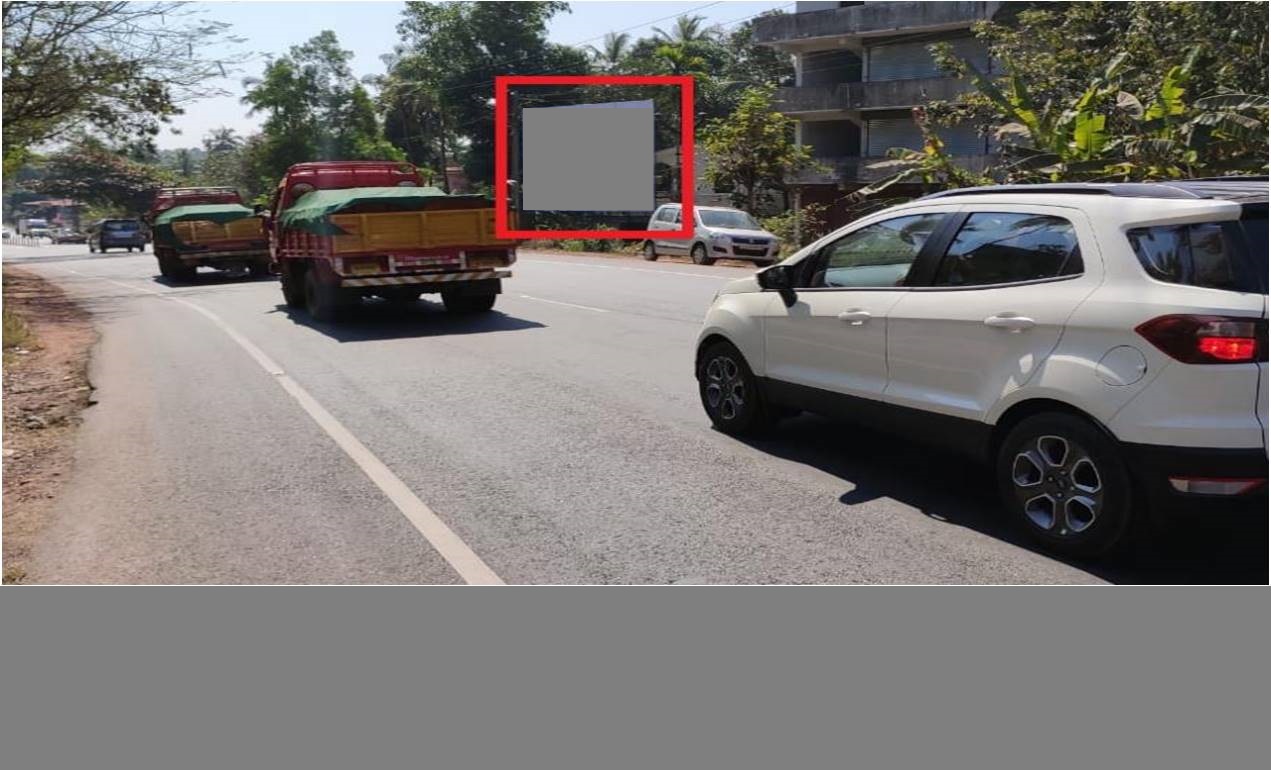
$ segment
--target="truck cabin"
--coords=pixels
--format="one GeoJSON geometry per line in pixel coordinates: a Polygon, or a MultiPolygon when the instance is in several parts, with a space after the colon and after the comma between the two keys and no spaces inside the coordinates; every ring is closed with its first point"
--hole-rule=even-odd
{"type": "Polygon", "coordinates": [[[405,162],[373,161],[325,161],[300,163],[290,167],[273,194],[270,209],[274,215],[291,206],[303,195],[314,190],[343,189],[369,187],[423,187],[424,181],[416,166],[405,162]]]}

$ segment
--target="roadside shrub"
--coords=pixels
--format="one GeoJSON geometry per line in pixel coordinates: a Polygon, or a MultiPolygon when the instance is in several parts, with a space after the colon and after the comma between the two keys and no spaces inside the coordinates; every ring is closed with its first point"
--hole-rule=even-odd
{"type": "Polygon", "coordinates": [[[760,223],[767,230],[780,238],[782,242],[781,256],[786,256],[811,243],[827,232],[825,219],[826,205],[818,203],[803,204],[798,210],[791,210],[769,217],[761,218],[760,223]]]}

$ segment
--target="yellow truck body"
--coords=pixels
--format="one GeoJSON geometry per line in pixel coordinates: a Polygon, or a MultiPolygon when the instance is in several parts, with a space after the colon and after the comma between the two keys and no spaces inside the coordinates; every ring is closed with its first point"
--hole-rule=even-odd
{"type": "Polygon", "coordinates": [[[330,216],[330,222],[346,233],[332,236],[334,255],[343,254],[457,246],[515,246],[517,241],[499,239],[495,236],[494,213],[493,208],[450,209],[452,210],[334,214],[330,216]]]}
{"type": "Polygon", "coordinates": [[[189,244],[204,244],[229,240],[264,240],[268,238],[260,217],[246,217],[224,223],[220,223],[204,220],[190,220],[174,222],[171,226],[174,233],[182,242],[189,244]]]}

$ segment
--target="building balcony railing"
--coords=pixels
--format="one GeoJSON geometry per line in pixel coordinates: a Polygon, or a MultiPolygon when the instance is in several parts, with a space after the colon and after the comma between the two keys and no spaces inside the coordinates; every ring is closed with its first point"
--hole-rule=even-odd
{"type": "Polygon", "coordinates": [[[753,38],[757,44],[776,44],[825,37],[852,36],[964,25],[991,18],[999,6],[1000,2],[878,2],[836,9],[762,17],[755,20],[753,38]]]}
{"type": "Polygon", "coordinates": [[[774,99],[775,105],[780,112],[790,113],[911,107],[938,100],[949,100],[970,89],[970,85],[966,80],[948,77],[935,77],[901,80],[841,83],[835,86],[799,86],[778,88],[774,99]]]}
{"type": "MultiPolygon", "coordinates": [[[[841,157],[820,157],[816,159],[823,168],[803,171],[794,175],[790,182],[797,184],[812,185],[854,183],[868,183],[884,179],[898,171],[898,167],[870,168],[871,165],[890,160],[883,157],[841,157]]],[[[954,163],[971,171],[983,172],[989,165],[993,156],[983,155],[953,156],[954,163]]]]}

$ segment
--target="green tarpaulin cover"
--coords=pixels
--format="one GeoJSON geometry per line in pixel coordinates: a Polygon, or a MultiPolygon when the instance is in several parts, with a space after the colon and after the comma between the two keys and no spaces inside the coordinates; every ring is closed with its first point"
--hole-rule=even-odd
{"type": "Polygon", "coordinates": [[[224,223],[253,216],[253,209],[237,204],[201,204],[197,205],[178,206],[163,212],[154,219],[153,234],[156,243],[178,247],[184,245],[176,236],[171,226],[174,222],[196,220],[224,223]]]}
{"type": "Polygon", "coordinates": [[[300,229],[320,235],[342,234],[341,230],[329,222],[327,217],[362,203],[374,203],[390,208],[404,211],[423,210],[441,199],[449,200],[462,199],[485,199],[480,195],[449,195],[436,187],[367,187],[329,190],[315,190],[305,194],[292,206],[281,213],[280,222],[283,227],[300,229]]]}
{"type": "Polygon", "coordinates": [[[238,204],[200,204],[194,205],[179,206],[166,210],[155,218],[155,225],[169,225],[174,222],[190,220],[202,220],[223,223],[254,215],[252,209],[238,204]]]}

